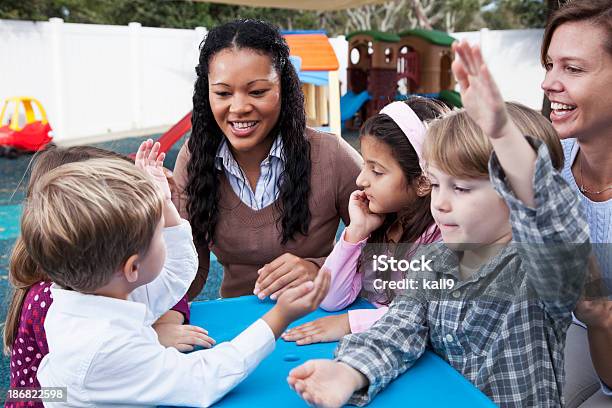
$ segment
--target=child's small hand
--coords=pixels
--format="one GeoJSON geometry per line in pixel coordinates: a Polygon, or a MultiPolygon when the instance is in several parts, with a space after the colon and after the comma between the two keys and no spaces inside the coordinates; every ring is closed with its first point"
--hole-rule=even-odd
{"type": "Polygon", "coordinates": [[[308,281],[303,283],[298,286],[288,289],[280,295],[275,306],[261,318],[269,325],[277,339],[290,323],[317,309],[320,304],[327,294],[329,287],[331,278],[328,269],[322,268],[314,281],[308,281]]]}
{"type": "Polygon", "coordinates": [[[165,153],[159,153],[160,143],[158,142],[153,143],[152,139],[149,139],[141,143],[136,155],[135,164],[138,168],[144,171],[150,178],[161,190],[166,200],[171,200],[171,191],[163,166],[163,161],[165,158],[165,153]]]}
{"type": "Polygon", "coordinates": [[[452,50],[461,58],[453,60],[452,71],[460,86],[462,102],[467,112],[482,129],[487,136],[495,139],[504,136],[503,129],[510,122],[502,96],[483,59],[480,48],[476,45],[471,47],[466,40],[453,43],[452,50]]]}
{"type": "Polygon", "coordinates": [[[351,367],[343,363],[330,360],[310,360],[304,364],[290,371],[287,380],[291,388],[295,390],[299,395],[303,399],[310,405],[318,407],[340,407],[345,405],[354,392],[367,386],[368,382],[366,378],[363,374],[351,367]]]}
{"type": "Polygon", "coordinates": [[[315,343],[336,341],[346,335],[351,333],[348,316],[348,313],[323,317],[288,330],[281,336],[286,341],[295,341],[297,345],[305,345],[315,343]]]}
{"type": "Polygon", "coordinates": [[[356,243],[366,238],[375,230],[383,224],[385,217],[384,215],[372,213],[369,209],[368,201],[365,191],[357,190],[351,194],[348,207],[350,219],[350,224],[347,228],[345,239],[349,242],[356,243]]]}
{"type": "Polygon", "coordinates": [[[273,301],[277,298],[286,290],[292,287],[295,287],[308,280],[314,280],[319,270],[318,265],[290,253],[285,253],[258,270],[258,275],[254,288],[253,293],[262,300],[269,295],[273,301]]]}
{"type": "Polygon", "coordinates": [[[306,282],[297,287],[289,289],[279,296],[276,307],[282,310],[287,319],[291,322],[317,309],[327,294],[331,278],[328,269],[322,268],[313,282],[306,282]],[[304,295],[304,289],[299,288],[303,286],[305,288],[312,288],[304,295]]]}
{"type": "Polygon", "coordinates": [[[173,347],[182,352],[192,351],[196,345],[206,348],[210,348],[215,344],[215,340],[208,336],[208,331],[196,326],[171,323],[160,323],[152,325],[157,334],[160,344],[166,347],[173,347]]]}

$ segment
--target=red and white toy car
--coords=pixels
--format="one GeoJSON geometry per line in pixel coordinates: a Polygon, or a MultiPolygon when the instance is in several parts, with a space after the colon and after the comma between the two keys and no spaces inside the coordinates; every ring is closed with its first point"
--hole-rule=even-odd
{"type": "Polygon", "coordinates": [[[48,122],[45,111],[41,104],[37,99],[30,97],[11,97],[6,100],[0,114],[0,156],[6,156],[10,158],[16,157],[22,153],[29,153],[41,150],[52,141],[52,130],[48,122]]]}

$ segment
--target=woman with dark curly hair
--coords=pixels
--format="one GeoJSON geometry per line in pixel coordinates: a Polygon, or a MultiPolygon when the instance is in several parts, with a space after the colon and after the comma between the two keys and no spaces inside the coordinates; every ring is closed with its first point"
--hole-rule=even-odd
{"type": "Polygon", "coordinates": [[[263,299],[269,295],[273,300],[284,290],[314,278],[333,246],[340,217],[348,225],[348,201],[360,169],[361,159],[358,153],[339,137],[307,128],[302,90],[297,74],[289,59],[289,48],[278,29],[268,23],[252,20],[237,20],[212,29],[202,44],[193,99],[192,136],[180,151],[176,164],[174,177],[179,191],[176,201],[183,216],[190,220],[200,259],[198,274],[188,293],[189,299],[198,296],[208,276],[210,250],[224,267],[221,296],[232,297],[254,293],[263,299]]]}

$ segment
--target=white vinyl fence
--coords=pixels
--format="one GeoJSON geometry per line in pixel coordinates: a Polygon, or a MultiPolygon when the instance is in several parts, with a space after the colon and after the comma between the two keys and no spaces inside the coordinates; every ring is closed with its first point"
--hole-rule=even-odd
{"type": "Polygon", "coordinates": [[[540,50],[543,33],[543,29],[515,30],[505,30],[501,31],[484,29],[478,32],[453,33],[452,36],[460,40],[465,39],[471,43],[480,45],[485,59],[497,83],[504,98],[509,101],[521,102],[531,108],[538,110],[542,109],[543,91],[540,85],[544,77],[545,72],[540,62],[540,50]]]}
{"type": "Polygon", "coordinates": [[[40,100],[47,111],[57,141],[66,141],[96,135],[169,125],[177,121],[191,109],[191,100],[199,52],[197,48],[207,32],[202,27],[194,30],[149,28],[133,22],[128,26],[113,26],[63,23],[61,19],[52,18],[49,22],[35,22],[0,20],[0,100],[12,96],[32,96],[40,100]]]}
{"type": "MultiPolygon", "coordinates": [[[[100,140],[116,137],[117,133],[171,126],[191,109],[193,88],[199,53],[198,48],[207,31],[201,27],[191,30],[142,27],[139,23],[132,23],[127,26],[115,26],[63,23],[61,19],[53,18],[46,22],[0,20],[0,97],[1,101],[10,96],[32,96],[39,99],[47,111],[57,142],[64,143],[100,140]]],[[[505,98],[521,102],[535,109],[541,108],[542,94],[540,83],[544,74],[539,62],[539,50],[543,30],[490,31],[485,29],[479,32],[453,33],[454,37],[481,44],[485,58],[488,62],[505,98]]],[[[344,36],[330,39],[339,61],[342,92],[346,92],[346,69],[348,57],[348,46],[344,36]]]]}

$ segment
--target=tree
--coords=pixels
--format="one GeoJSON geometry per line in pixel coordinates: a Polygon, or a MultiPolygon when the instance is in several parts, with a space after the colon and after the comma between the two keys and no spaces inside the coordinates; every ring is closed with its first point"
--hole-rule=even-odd
{"type": "Polygon", "coordinates": [[[492,3],[491,9],[483,13],[483,17],[487,25],[491,29],[511,29],[534,28],[541,28],[545,26],[546,22],[548,7],[547,1],[539,0],[497,0],[492,3]]]}
{"type": "Polygon", "coordinates": [[[443,9],[443,20],[440,26],[446,31],[452,32],[477,30],[484,27],[484,22],[481,17],[481,8],[486,5],[486,0],[448,0],[443,9]]]}
{"type": "Polygon", "coordinates": [[[483,23],[479,16],[481,8],[486,0],[395,0],[377,5],[367,5],[345,11],[349,18],[348,31],[376,29],[382,31],[401,31],[405,29],[417,27],[429,29],[438,29],[446,31],[477,29],[482,27],[483,23]]]}
{"type": "Polygon", "coordinates": [[[487,26],[493,29],[542,27],[545,21],[548,3],[557,4],[563,0],[390,0],[384,3],[331,12],[302,11],[227,5],[176,0],[0,0],[0,18],[32,20],[47,20],[51,17],[61,17],[67,22],[124,25],[132,21],[140,22],[145,26],[159,27],[192,28],[199,26],[209,27],[238,18],[253,18],[264,19],[286,30],[303,29],[324,29],[332,36],[358,30],[375,30],[397,32],[413,27],[432,28],[451,32],[473,30],[487,26]]]}

